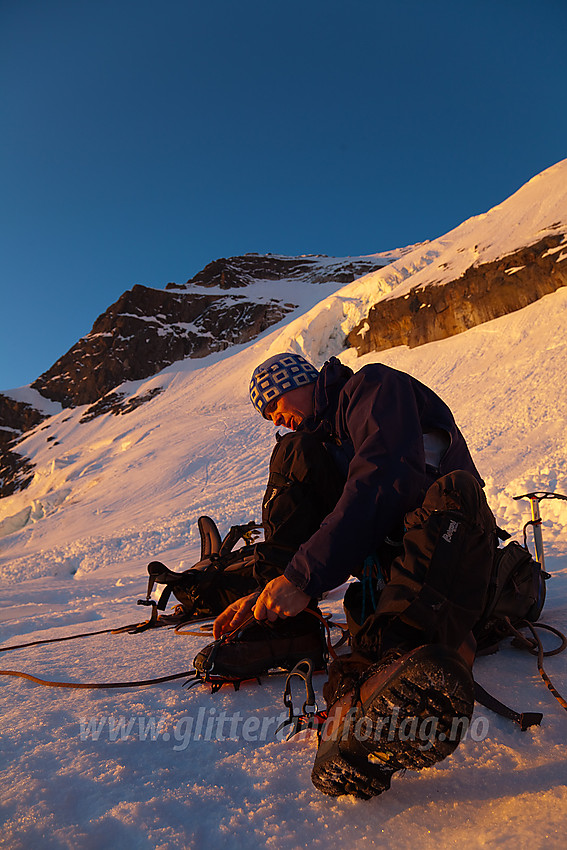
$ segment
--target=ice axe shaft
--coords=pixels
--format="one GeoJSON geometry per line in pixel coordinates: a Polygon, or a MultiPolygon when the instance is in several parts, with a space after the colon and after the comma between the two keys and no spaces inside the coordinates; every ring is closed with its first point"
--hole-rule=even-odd
{"type": "Polygon", "coordinates": [[[532,523],[536,556],[537,561],[540,563],[542,570],[545,570],[545,562],[543,546],[542,521],[539,506],[539,498],[533,494],[529,496],[531,507],[532,523]]]}

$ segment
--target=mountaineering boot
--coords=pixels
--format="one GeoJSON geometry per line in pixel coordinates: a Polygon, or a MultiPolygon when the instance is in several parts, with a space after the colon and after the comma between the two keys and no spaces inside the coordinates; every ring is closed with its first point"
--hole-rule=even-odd
{"type": "Polygon", "coordinates": [[[273,668],[291,669],[299,661],[305,658],[311,659],[315,669],[320,670],[326,667],[327,651],[323,624],[313,612],[305,611],[296,616],[278,620],[274,623],[252,619],[235,632],[225,636],[204,647],[193,660],[196,673],[205,678],[247,679],[257,677],[273,668]]]}
{"type": "MultiPolygon", "coordinates": [[[[468,728],[474,705],[474,686],[471,671],[458,652],[443,645],[421,645],[407,652],[394,649],[386,653],[380,661],[369,665],[350,690],[337,688],[335,701],[329,708],[327,719],[322,727],[319,745],[312,772],[312,782],[321,792],[334,796],[349,794],[365,799],[378,795],[389,788],[393,773],[404,768],[416,770],[431,766],[450,755],[456,748],[468,728]]],[[[352,685],[352,677],[346,679],[347,687],[352,685]]]]}

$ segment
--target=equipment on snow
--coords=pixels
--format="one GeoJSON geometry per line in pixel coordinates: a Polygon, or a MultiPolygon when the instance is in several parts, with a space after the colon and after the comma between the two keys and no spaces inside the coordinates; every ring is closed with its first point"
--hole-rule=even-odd
{"type": "Polygon", "coordinates": [[[487,654],[497,651],[499,641],[510,636],[510,623],[513,627],[526,620],[533,623],[538,620],[544,605],[546,593],[546,582],[551,576],[543,570],[539,561],[534,560],[528,549],[512,540],[505,546],[496,550],[491,578],[489,583],[484,613],[480,621],[473,631],[478,645],[478,654],[487,654]]]}
{"type": "MultiPolygon", "coordinates": [[[[511,636],[513,647],[524,649],[537,656],[539,672],[547,687],[563,708],[567,711],[567,702],[557,691],[543,668],[543,658],[562,653],[567,646],[567,638],[558,630],[548,625],[537,622],[543,609],[546,593],[545,582],[552,576],[543,569],[544,562],[543,539],[541,529],[542,521],[539,509],[539,501],[548,498],[567,500],[565,495],[539,491],[514,497],[515,501],[527,497],[531,503],[532,518],[523,527],[524,545],[512,542],[497,551],[484,616],[475,631],[479,647],[479,654],[488,654],[498,651],[500,640],[511,636]],[[560,638],[560,645],[554,649],[545,651],[536,629],[550,632],[560,638]],[[534,544],[537,560],[532,559],[527,542],[527,529],[531,526],[534,532],[534,544]],[[529,629],[532,637],[525,637],[519,629],[529,629]]],[[[517,723],[523,731],[531,726],[540,724],[544,714],[531,712],[518,712],[501,702],[475,681],[475,694],[477,701],[496,713],[517,723]]]]}
{"type": "Polygon", "coordinates": [[[199,677],[206,681],[256,678],[275,668],[290,669],[301,660],[308,658],[317,669],[325,669],[328,656],[322,616],[318,611],[306,610],[296,616],[275,621],[258,621],[252,616],[238,629],[204,647],[194,659],[194,666],[199,677]]]}
{"type": "MultiPolygon", "coordinates": [[[[496,643],[487,642],[495,652],[499,641],[509,635],[513,637],[513,645],[525,649],[538,657],[538,669],[548,688],[566,711],[567,701],[557,692],[543,668],[543,658],[560,653],[567,647],[567,638],[556,628],[535,622],[541,612],[545,597],[545,580],[549,577],[527,551],[526,531],[527,527],[539,528],[539,556],[543,556],[541,533],[541,518],[532,501],[532,519],[524,527],[524,547],[511,543],[500,550],[491,584],[487,608],[479,629],[479,637],[496,637],[496,643]],[[560,646],[550,651],[544,651],[536,627],[551,632],[561,640],[560,646]],[[520,632],[519,628],[528,628],[532,636],[528,638],[520,632]],[[516,606],[510,615],[510,605],[521,605],[523,616],[516,606]]],[[[126,632],[137,633],[151,627],[165,625],[173,627],[171,618],[157,616],[160,605],[164,608],[171,592],[184,592],[183,585],[198,584],[195,573],[203,572],[218,576],[231,571],[230,566],[220,565],[217,561],[235,556],[233,564],[237,566],[244,550],[252,546],[252,540],[258,526],[253,522],[243,526],[234,526],[222,542],[215,523],[207,516],[199,519],[201,538],[201,562],[183,573],[175,573],[152,561],[147,597],[139,603],[152,606],[152,618],[147,622],[131,624],[117,629],[105,629],[57,638],[43,639],[0,648],[2,652],[103,634],[126,632]],[[165,584],[166,588],[158,603],[149,598],[155,582],[165,584]],[[233,553],[234,544],[242,537],[246,546],[233,553]],[[210,563],[199,567],[208,559],[210,563]]],[[[233,684],[236,690],[244,679],[259,678],[254,670],[241,668],[236,675],[218,665],[219,650],[210,648],[230,640],[234,633],[208,646],[198,654],[200,669],[140,681],[107,683],[76,683],[49,681],[18,671],[0,669],[0,675],[19,677],[47,686],[71,688],[122,688],[156,684],[187,677],[186,684],[211,683],[214,692],[224,684],[233,684]]],[[[475,698],[490,709],[517,722],[523,730],[542,721],[539,713],[519,713],[500,702],[475,682],[475,698]]],[[[317,611],[306,609],[305,613],[314,616],[327,629],[327,651],[336,659],[336,649],[348,639],[348,629],[317,611]],[[330,637],[330,628],[340,627],[342,638],[333,646],[330,637]]],[[[263,671],[269,673],[289,669],[297,659],[299,640],[293,646],[293,652],[284,652],[283,656],[271,655],[267,663],[262,661],[263,671]],[[281,667],[274,663],[284,661],[281,667]]],[[[182,631],[182,625],[198,620],[194,610],[181,622],[174,624],[175,635],[205,635],[211,627],[204,624],[199,632],[182,631]]],[[[564,495],[540,492],[518,497],[539,501],[544,498],[567,499],[564,495]]],[[[315,661],[317,667],[327,660],[326,650],[318,645],[315,661]]],[[[300,729],[305,722],[305,712],[292,722],[300,729]]],[[[315,712],[317,726],[325,720],[325,712],[315,712]]],[[[304,661],[302,660],[288,676],[287,683],[304,661]]],[[[243,631],[245,624],[236,633],[243,631]]]]}
{"type": "Polygon", "coordinates": [[[187,622],[215,617],[233,602],[256,589],[257,583],[253,576],[254,564],[254,540],[258,535],[261,526],[252,521],[244,525],[233,526],[222,542],[215,521],[205,515],[198,518],[201,541],[201,556],[199,562],[181,573],[176,573],[158,561],[152,561],[148,566],[149,577],[146,598],[138,601],[138,605],[151,606],[152,612],[149,620],[132,627],[125,627],[124,631],[134,633],[155,627],[180,625],[187,622]],[[158,611],[164,611],[172,593],[180,603],[172,615],[158,615],[158,611]],[[156,584],[166,585],[156,603],[151,595],[156,584]],[[242,538],[246,545],[233,552],[235,545],[242,538]]]}
{"type": "Polygon", "coordinates": [[[554,499],[567,500],[567,496],[550,492],[542,491],[537,491],[513,497],[515,501],[526,498],[530,500],[532,516],[531,520],[526,523],[523,528],[524,540],[524,545],[527,549],[527,528],[531,526],[533,529],[536,558],[540,564],[542,570],[545,570],[545,563],[542,532],[542,520],[539,508],[539,502],[545,499],[554,499]]]}

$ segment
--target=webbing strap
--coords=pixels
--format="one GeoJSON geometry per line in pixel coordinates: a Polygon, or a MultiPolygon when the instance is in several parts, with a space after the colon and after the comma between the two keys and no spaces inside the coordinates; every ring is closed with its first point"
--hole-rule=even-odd
{"type": "MultiPolygon", "coordinates": [[[[556,689],[543,667],[543,658],[559,654],[567,648],[567,637],[557,629],[548,625],[539,623],[534,624],[526,620],[520,622],[517,626],[513,626],[509,618],[505,618],[509,633],[514,636],[513,645],[525,649],[537,657],[538,669],[544,682],[556,700],[567,712],[567,702],[556,689]],[[538,628],[548,631],[560,638],[561,642],[560,646],[548,651],[544,651],[541,640],[536,630],[538,628]],[[520,632],[518,628],[527,628],[531,631],[533,638],[528,638],[520,632]]],[[[540,724],[544,714],[526,712],[520,713],[501,702],[475,681],[475,697],[477,701],[492,711],[517,723],[523,731],[531,726],[540,724]]]]}
{"type": "Polygon", "coordinates": [[[327,639],[326,637],[328,651],[332,658],[336,660],[337,656],[336,649],[342,645],[349,637],[348,625],[339,623],[332,620],[330,616],[325,616],[318,611],[310,608],[303,609],[312,615],[322,623],[326,631],[327,639]],[[335,627],[340,629],[343,634],[337,643],[334,646],[331,639],[331,627],[335,627]]]}
{"type": "Polygon", "coordinates": [[[519,725],[522,731],[525,731],[532,726],[541,724],[543,717],[543,713],[522,712],[518,712],[503,703],[487,691],[475,680],[474,683],[476,701],[497,714],[513,721],[519,725]]]}
{"type": "Polygon", "coordinates": [[[113,689],[146,686],[159,684],[181,678],[187,678],[193,676],[195,671],[191,670],[162,677],[150,679],[125,682],[95,683],[75,683],[59,681],[47,680],[19,671],[11,670],[0,670],[0,675],[23,678],[38,684],[45,686],[72,689],[113,689]]]}

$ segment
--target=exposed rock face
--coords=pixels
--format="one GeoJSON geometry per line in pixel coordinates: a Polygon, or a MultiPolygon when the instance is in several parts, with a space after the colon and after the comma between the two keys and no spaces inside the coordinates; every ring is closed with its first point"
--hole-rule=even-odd
{"type": "Polygon", "coordinates": [[[243,257],[215,260],[183,286],[168,284],[164,291],[137,285],[125,293],[97,319],[91,332],[77,343],[32,385],[44,396],[67,407],[93,403],[124,381],[143,379],[156,373],[166,366],[185,357],[199,357],[254,338],[298,306],[288,289],[293,282],[306,286],[324,283],[345,284],[384,265],[384,261],[370,257],[339,261],[321,257],[294,258],[274,256],[247,255],[243,257]],[[281,298],[262,294],[266,281],[281,281],[281,298]]]}
{"type": "Polygon", "coordinates": [[[32,481],[34,466],[28,458],[3,447],[0,451],[0,498],[11,495],[16,492],[26,489],[32,481]]]}
{"type": "Polygon", "coordinates": [[[12,447],[24,433],[42,422],[46,416],[27,403],[10,398],[0,393],[0,498],[10,495],[29,486],[33,477],[34,466],[29,459],[12,450],[12,447]]]}
{"type": "MultiPolygon", "coordinates": [[[[384,261],[370,257],[352,258],[348,260],[334,260],[322,256],[288,257],[273,255],[248,254],[243,256],[216,260],[210,263],[185,285],[198,284],[205,286],[219,286],[223,289],[242,287],[259,280],[303,279],[311,283],[337,283],[346,284],[361,276],[384,266],[384,261]]],[[[167,284],[166,289],[177,288],[174,284],[167,284]]]]}
{"type": "Polygon", "coordinates": [[[416,288],[400,297],[384,298],[372,307],[367,318],[353,329],[347,337],[347,347],[357,348],[359,355],[403,345],[414,347],[459,333],[479,324],[520,309],[567,284],[567,257],[560,259],[564,252],[555,251],[564,241],[564,235],[553,235],[494,262],[471,267],[459,278],[449,283],[416,288]]]}
{"type": "Polygon", "coordinates": [[[0,446],[7,445],[19,437],[24,433],[37,425],[47,417],[37,410],[30,404],[10,398],[0,393],[0,446]]]}
{"type": "Polygon", "coordinates": [[[164,391],[161,388],[157,387],[142,395],[138,395],[128,398],[122,393],[111,392],[104,396],[88,408],[79,421],[81,423],[87,422],[97,417],[106,413],[111,413],[114,415],[124,415],[136,409],[149,401],[157,395],[164,391]]]}
{"type": "MultiPolygon", "coordinates": [[[[291,257],[250,255],[213,261],[184,285],[169,284],[162,290],[137,285],[125,293],[97,319],[91,332],[79,341],[31,386],[44,397],[68,407],[90,404],[80,421],[85,422],[105,413],[122,415],[151,400],[160,388],[128,398],[114,389],[125,381],[140,380],[155,374],[166,366],[187,356],[200,357],[251,340],[296,308],[303,298],[298,298],[298,287],[323,284],[343,285],[384,266],[390,260],[377,257],[337,259],[319,256],[291,257]],[[278,282],[277,291],[269,283],[278,282]]],[[[0,498],[25,489],[33,478],[34,464],[15,450],[22,435],[43,421],[47,416],[28,404],[0,394],[0,498]]],[[[313,303],[329,294],[323,290],[314,296],[313,303]]]]}

